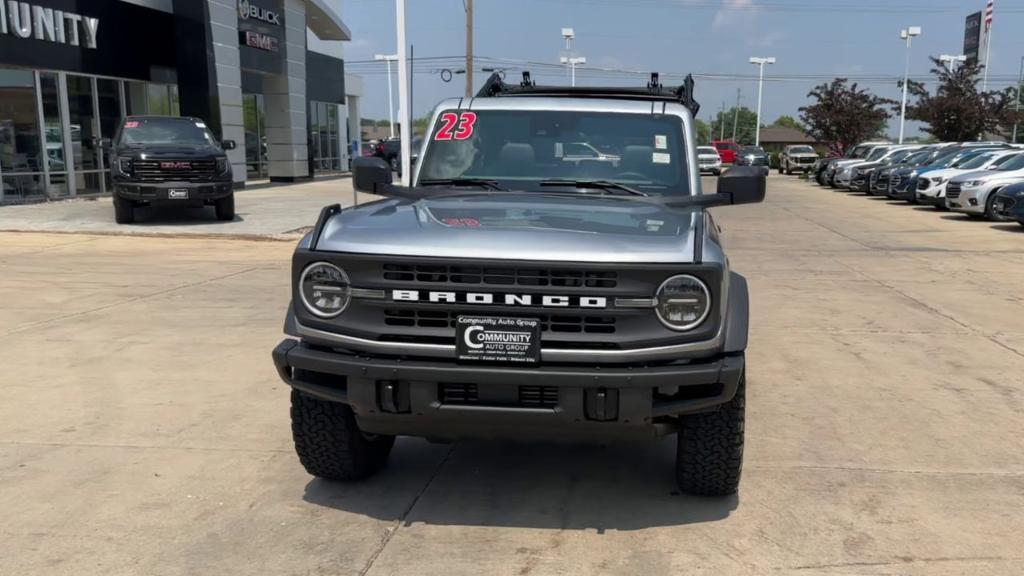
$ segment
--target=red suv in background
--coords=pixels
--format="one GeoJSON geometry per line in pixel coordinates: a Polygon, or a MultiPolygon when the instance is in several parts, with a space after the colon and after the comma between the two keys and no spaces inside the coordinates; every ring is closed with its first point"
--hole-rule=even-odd
{"type": "Polygon", "coordinates": [[[736,160],[738,151],[740,147],[737,143],[730,140],[720,140],[718,141],[712,141],[712,144],[718,152],[723,163],[733,164],[736,160]]]}

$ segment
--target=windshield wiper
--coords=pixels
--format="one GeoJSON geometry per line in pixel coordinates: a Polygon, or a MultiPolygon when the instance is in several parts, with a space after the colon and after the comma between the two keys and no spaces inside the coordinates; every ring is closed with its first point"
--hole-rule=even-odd
{"type": "Polygon", "coordinates": [[[601,189],[607,191],[621,191],[632,195],[648,197],[648,194],[636,189],[616,182],[604,180],[582,180],[560,179],[553,179],[539,182],[539,185],[543,187],[570,186],[581,189],[592,188],[601,189]]]}
{"type": "Polygon", "coordinates": [[[421,180],[417,183],[422,186],[431,186],[435,185],[442,186],[476,186],[497,191],[507,191],[507,189],[499,185],[497,181],[478,178],[451,178],[449,179],[427,179],[421,180]]]}

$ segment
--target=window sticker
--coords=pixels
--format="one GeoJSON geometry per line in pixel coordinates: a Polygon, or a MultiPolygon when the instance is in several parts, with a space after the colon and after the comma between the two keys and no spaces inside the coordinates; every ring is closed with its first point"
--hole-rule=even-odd
{"type": "Polygon", "coordinates": [[[138,121],[128,121],[124,123],[124,128],[136,128],[140,125],[138,121]]]}
{"type": "Polygon", "coordinates": [[[652,157],[652,162],[656,164],[670,164],[671,158],[670,154],[661,152],[653,152],[652,157]]]}
{"type": "Polygon", "coordinates": [[[666,135],[654,135],[655,149],[668,149],[667,137],[666,135]]]}
{"type": "Polygon", "coordinates": [[[434,140],[465,140],[471,137],[474,131],[477,115],[473,112],[466,111],[458,115],[454,113],[448,112],[442,114],[440,120],[442,124],[434,136],[434,140]]]}
{"type": "Polygon", "coordinates": [[[447,225],[453,227],[461,227],[478,228],[482,226],[479,220],[475,218],[446,218],[442,221],[447,225]]]}

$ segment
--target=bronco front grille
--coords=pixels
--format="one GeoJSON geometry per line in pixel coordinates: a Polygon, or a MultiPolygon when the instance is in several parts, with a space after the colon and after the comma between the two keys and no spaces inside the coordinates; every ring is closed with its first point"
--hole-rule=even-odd
{"type": "Polygon", "coordinates": [[[617,287],[617,273],[613,271],[573,270],[564,270],[545,268],[491,267],[451,265],[427,265],[383,264],[383,280],[401,282],[446,283],[473,285],[498,285],[511,286],[613,288],[617,287]]]}
{"type": "MultiPolygon", "coordinates": [[[[536,314],[531,311],[525,311],[519,315],[540,319],[542,332],[613,334],[616,330],[616,318],[611,316],[568,314],[536,314]]],[[[386,325],[391,326],[430,328],[456,328],[457,316],[480,316],[480,311],[427,310],[407,308],[384,310],[384,321],[386,325]]]]}
{"type": "Polygon", "coordinates": [[[955,199],[959,197],[961,193],[962,189],[962,185],[959,183],[949,182],[946,187],[946,197],[948,198],[955,199]]]}
{"type": "Polygon", "coordinates": [[[515,406],[527,408],[553,408],[558,405],[559,395],[558,388],[554,386],[524,385],[514,388],[496,387],[492,386],[485,390],[485,396],[481,398],[477,383],[451,383],[445,382],[438,385],[438,395],[440,403],[450,405],[511,406],[515,406]]]}
{"type": "Polygon", "coordinates": [[[182,181],[195,182],[212,180],[216,175],[216,161],[212,159],[206,160],[133,160],[132,173],[136,180],[144,182],[165,182],[182,181]]]}

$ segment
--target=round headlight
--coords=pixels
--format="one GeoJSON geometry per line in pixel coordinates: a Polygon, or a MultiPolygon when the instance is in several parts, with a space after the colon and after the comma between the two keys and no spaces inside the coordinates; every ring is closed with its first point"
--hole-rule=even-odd
{"type": "Polygon", "coordinates": [[[708,317],[711,307],[711,297],[707,286],[698,278],[688,275],[677,275],[666,280],[659,288],[656,296],[657,300],[656,312],[660,321],[670,329],[678,331],[690,330],[700,325],[708,317]]]}
{"type": "Polygon", "coordinates": [[[342,313],[348,305],[350,298],[350,287],[348,275],[340,268],[332,264],[323,262],[317,262],[306,267],[299,279],[299,289],[302,302],[308,311],[321,318],[332,318],[342,313]]]}

